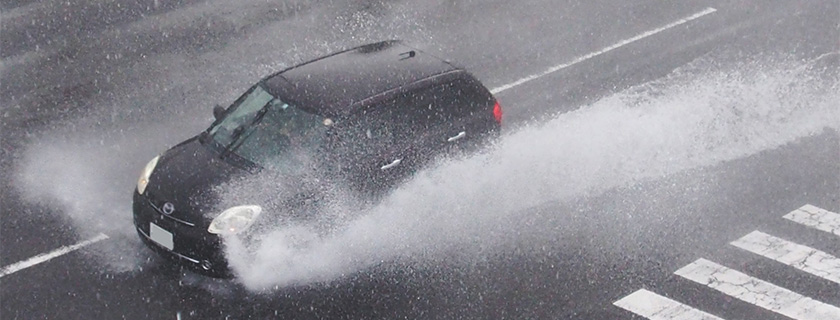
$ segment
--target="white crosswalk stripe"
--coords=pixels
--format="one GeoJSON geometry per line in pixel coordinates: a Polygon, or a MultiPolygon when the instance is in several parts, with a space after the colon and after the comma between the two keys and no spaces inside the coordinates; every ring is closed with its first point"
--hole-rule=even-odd
{"type": "Polygon", "coordinates": [[[675,274],[698,283],[704,285],[741,300],[797,320],[813,320],[840,319],[840,308],[821,302],[767,282],[704,259],[698,260],[678,270],[675,274]]]}
{"type": "Polygon", "coordinates": [[[840,236],[840,214],[839,214],[810,205],[805,205],[791,212],[784,216],[784,218],[813,228],[840,236]]]}
{"type": "Polygon", "coordinates": [[[723,319],[699,310],[693,308],[681,303],[654,293],[645,289],[641,289],[615,302],[614,305],[651,320],[688,320],[692,319],[699,320],[723,320],[723,319]]]}
{"type": "Polygon", "coordinates": [[[732,245],[768,258],[796,268],[806,272],[831,281],[840,284],[840,259],[825,252],[792,242],[757,231],[755,231],[731,243],[732,245]]]}
{"type": "MultiPolygon", "coordinates": [[[[748,303],[796,320],[811,320],[840,319],[840,308],[811,298],[774,284],[748,275],[741,272],[702,258],[677,270],[674,274],[748,303]]],[[[754,231],[730,243],[731,245],[840,285],[840,258],[828,253],[759,231],[754,231]]],[[[644,289],[641,289],[612,303],[616,306],[648,319],[661,320],[686,319],[722,319],[711,314],[644,289]]],[[[783,216],[786,219],[816,229],[840,236],[840,214],[835,213],[812,205],[805,205],[783,216]]]]}

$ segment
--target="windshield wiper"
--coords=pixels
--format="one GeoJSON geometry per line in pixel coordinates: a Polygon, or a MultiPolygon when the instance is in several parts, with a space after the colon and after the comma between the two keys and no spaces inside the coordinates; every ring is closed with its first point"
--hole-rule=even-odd
{"type": "Polygon", "coordinates": [[[253,120],[248,124],[242,124],[236,127],[231,133],[231,142],[225,146],[223,151],[221,157],[223,157],[232,152],[243,142],[244,142],[244,138],[242,139],[239,138],[254,125],[258,123],[264,116],[267,112],[269,108],[265,107],[258,111],[255,115],[253,120]]]}
{"type": "Polygon", "coordinates": [[[250,125],[242,124],[237,127],[231,132],[231,142],[225,146],[223,151],[220,157],[224,157],[232,151],[235,144],[239,142],[239,138],[246,130],[246,129],[250,125]]]}

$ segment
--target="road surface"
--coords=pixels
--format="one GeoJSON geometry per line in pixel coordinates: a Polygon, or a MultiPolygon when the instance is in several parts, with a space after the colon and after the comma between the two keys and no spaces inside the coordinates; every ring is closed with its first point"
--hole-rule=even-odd
{"type": "MultiPolygon", "coordinates": [[[[128,1],[20,1],[4,2],[0,25],[2,156],[0,247],[0,317],[7,319],[412,318],[682,319],[840,319],[840,147],[838,89],[840,62],[840,2],[834,1],[574,1],[352,1],[344,5],[325,1],[155,1],[147,4],[128,1]],[[462,203],[460,216],[434,215],[446,223],[420,223],[409,239],[421,239],[405,254],[375,255],[373,260],[336,272],[326,281],[296,281],[294,276],[254,278],[264,288],[255,291],[237,282],[212,280],[166,266],[140,244],[131,226],[130,197],[141,166],[157,153],[208,126],[213,104],[229,104],[245,87],[274,70],[353,45],[396,37],[466,67],[492,89],[504,107],[506,132],[499,150],[501,160],[476,179],[436,180],[441,190],[494,190],[497,194],[456,199],[411,182],[401,192],[425,191],[397,217],[428,213],[433,203],[462,203]]],[[[482,166],[472,159],[455,159],[429,173],[482,166]]],[[[390,239],[370,229],[372,241],[390,239]]]]}

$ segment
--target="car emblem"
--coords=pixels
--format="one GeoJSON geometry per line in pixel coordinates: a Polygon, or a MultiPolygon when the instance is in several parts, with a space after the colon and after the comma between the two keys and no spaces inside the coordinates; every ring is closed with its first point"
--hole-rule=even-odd
{"type": "Polygon", "coordinates": [[[173,204],[169,202],[166,202],[162,207],[162,212],[167,215],[171,214],[174,212],[175,208],[173,204]]]}

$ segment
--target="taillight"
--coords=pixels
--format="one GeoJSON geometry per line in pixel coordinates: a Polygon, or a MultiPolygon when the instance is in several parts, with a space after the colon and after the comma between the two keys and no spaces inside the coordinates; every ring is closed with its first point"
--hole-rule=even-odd
{"type": "Polygon", "coordinates": [[[502,109],[500,105],[497,100],[494,106],[493,110],[493,114],[495,119],[497,122],[497,123],[501,124],[502,118],[502,109]]]}

